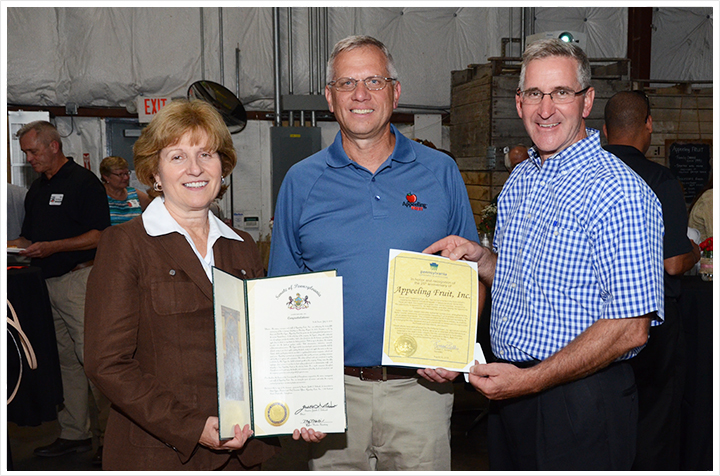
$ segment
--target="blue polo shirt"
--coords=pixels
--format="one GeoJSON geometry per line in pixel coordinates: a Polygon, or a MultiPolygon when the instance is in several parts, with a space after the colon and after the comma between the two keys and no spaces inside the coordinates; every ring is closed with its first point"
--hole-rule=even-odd
{"type": "Polygon", "coordinates": [[[465,185],[454,161],[447,155],[406,138],[391,126],[396,142],[393,153],[374,173],[350,160],[342,147],[342,138],[339,132],[331,146],[294,165],[285,176],[276,204],[268,275],[276,276],[334,269],[343,277],[345,366],[373,366],[381,363],[389,249],[393,248],[418,252],[447,235],[455,234],[477,242],[478,236],[465,185]]]}

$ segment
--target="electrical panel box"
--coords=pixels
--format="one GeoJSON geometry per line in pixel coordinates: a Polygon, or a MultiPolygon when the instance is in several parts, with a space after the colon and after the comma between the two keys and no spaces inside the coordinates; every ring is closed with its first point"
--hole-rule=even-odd
{"type": "Polygon", "coordinates": [[[274,210],[278,193],[285,175],[291,166],[305,158],[321,150],[321,129],[317,127],[283,127],[277,126],[270,129],[272,163],[272,209],[274,210]]]}
{"type": "Polygon", "coordinates": [[[106,151],[106,156],[119,156],[123,158],[128,162],[130,171],[134,170],[133,151],[133,147],[142,130],[145,125],[138,122],[139,120],[123,118],[105,118],[106,130],[106,136],[107,140],[106,151]]]}

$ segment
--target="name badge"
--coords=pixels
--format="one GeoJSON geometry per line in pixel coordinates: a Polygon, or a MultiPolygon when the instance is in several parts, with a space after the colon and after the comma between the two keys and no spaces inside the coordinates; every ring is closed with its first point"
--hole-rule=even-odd
{"type": "Polygon", "coordinates": [[[61,205],[64,195],[65,194],[51,194],[49,205],[57,206],[61,205]]]}
{"type": "Polygon", "coordinates": [[[140,206],[139,200],[134,199],[130,199],[127,203],[129,207],[134,208],[139,208],[140,206]]]}

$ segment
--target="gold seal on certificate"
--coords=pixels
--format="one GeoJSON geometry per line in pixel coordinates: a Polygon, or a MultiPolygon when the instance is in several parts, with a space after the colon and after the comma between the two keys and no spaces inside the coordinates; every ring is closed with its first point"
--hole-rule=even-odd
{"type": "Polygon", "coordinates": [[[274,426],[281,426],[288,420],[289,416],[289,409],[286,403],[279,401],[274,401],[267,405],[265,412],[265,417],[268,423],[274,426]]]}
{"type": "Polygon", "coordinates": [[[474,361],[479,299],[477,268],[476,262],[454,261],[438,256],[399,250],[390,250],[388,269],[388,287],[387,291],[382,364],[411,367],[442,368],[450,370],[467,372],[474,361]]]}
{"type": "Polygon", "coordinates": [[[400,356],[408,357],[413,355],[417,349],[417,343],[414,338],[408,335],[403,335],[396,339],[394,344],[395,350],[400,356]]]}

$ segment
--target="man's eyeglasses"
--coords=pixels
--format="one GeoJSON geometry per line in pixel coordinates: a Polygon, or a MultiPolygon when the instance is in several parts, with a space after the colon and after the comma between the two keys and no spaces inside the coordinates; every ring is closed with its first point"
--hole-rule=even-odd
{"type": "Polygon", "coordinates": [[[650,116],[650,112],[651,112],[650,108],[650,104],[648,96],[643,92],[645,91],[637,90],[636,90],[631,91],[643,97],[645,101],[647,113],[646,114],[645,123],[647,123],[650,116]]]}
{"type": "Polygon", "coordinates": [[[130,172],[128,171],[124,171],[126,172],[111,172],[111,176],[112,175],[119,177],[130,177],[130,172]]]}
{"type": "Polygon", "coordinates": [[[579,91],[574,91],[566,89],[556,89],[548,93],[544,93],[535,88],[522,91],[518,89],[516,93],[524,104],[535,105],[540,104],[546,95],[549,95],[554,104],[560,104],[571,103],[577,96],[585,93],[589,90],[590,86],[589,86],[579,91]]]}
{"type": "Polygon", "coordinates": [[[362,81],[368,90],[375,91],[384,89],[388,83],[396,80],[396,78],[383,77],[379,76],[372,76],[361,80],[345,77],[334,80],[326,83],[331,87],[340,92],[349,92],[354,90],[357,86],[358,82],[362,81]]]}

